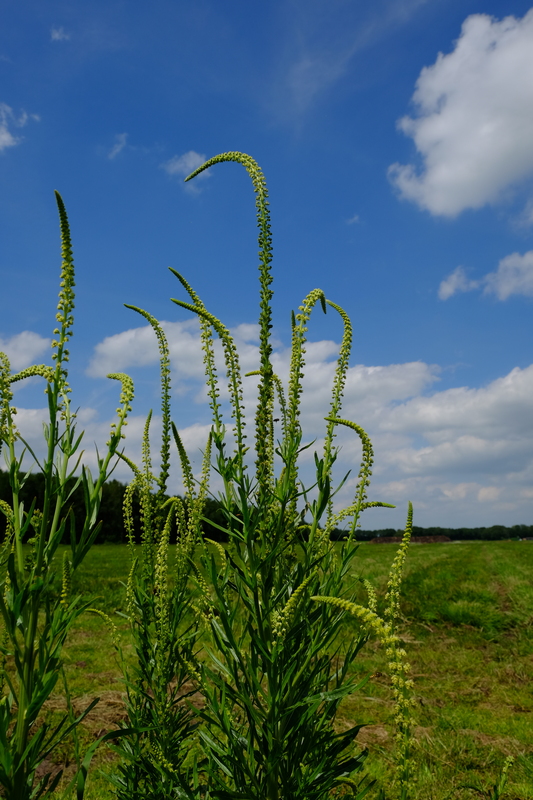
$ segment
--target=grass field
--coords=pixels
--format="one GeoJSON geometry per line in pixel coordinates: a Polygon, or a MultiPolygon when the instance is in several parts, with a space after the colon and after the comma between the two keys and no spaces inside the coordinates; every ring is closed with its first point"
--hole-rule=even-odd
{"type": "MultiPolygon", "coordinates": [[[[505,541],[411,546],[403,586],[401,633],[412,669],[416,700],[415,755],[417,779],[415,800],[443,800],[447,798],[489,797],[507,755],[527,756],[513,765],[505,797],[509,800],[533,799],[533,698],[530,685],[533,661],[533,542],[505,541]],[[464,784],[477,784],[479,791],[461,788],[464,784]]],[[[82,710],[95,696],[101,699],[87,719],[80,734],[80,753],[87,744],[125,718],[120,671],[110,628],[97,614],[87,613],[74,631],[65,654],[66,669],[75,710],[82,710]]],[[[393,733],[391,722],[392,703],[385,660],[377,644],[370,642],[353,666],[357,673],[373,675],[360,694],[350,697],[341,710],[339,727],[359,720],[367,723],[355,743],[369,748],[368,773],[386,782],[391,772],[393,733]]],[[[126,620],[117,613],[124,609],[124,585],[130,565],[126,546],[104,545],[92,548],[72,588],[94,599],[93,606],[107,612],[116,624],[126,658],[130,647],[126,620]]],[[[383,593],[388,571],[396,550],[396,546],[364,544],[359,549],[354,577],[365,576],[383,593]]],[[[86,796],[90,800],[114,797],[105,775],[113,770],[114,752],[104,744],[95,757],[86,796]]],[[[59,715],[65,708],[65,698],[58,692],[48,704],[48,714],[59,715]]],[[[61,753],[68,774],[74,770],[74,744],[61,753]]]]}

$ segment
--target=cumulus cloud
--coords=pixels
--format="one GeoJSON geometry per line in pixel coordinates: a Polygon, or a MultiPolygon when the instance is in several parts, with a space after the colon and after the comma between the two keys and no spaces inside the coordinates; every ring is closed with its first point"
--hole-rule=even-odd
{"type": "Polygon", "coordinates": [[[55,42],[58,41],[67,41],[71,38],[69,33],[65,31],[65,29],[61,26],[57,27],[52,27],[50,32],[51,40],[55,42]]]}
{"type": "Polygon", "coordinates": [[[424,435],[424,437],[437,445],[463,436],[472,435],[494,439],[495,433],[508,435],[512,433],[518,437],[529,435],[531,407],[533,403],[533,365],[523,369],[515,368],[507,375],[494,381],[485,387],[477,388],[460,387],[438,392],[429,397],[415,397],[390,409],[382,422],[383,429],[394,431],[407,431],[424,435]]]}
{"type": "Polygon", "coordinates": [[[497,270],[487,274],[479,280],[472,280],[468,279],[462,266],[455,269],[440,285],[438,294],[440,299],[445,300],[460,292],[466,292],[478,288],[483,287],[484,294],[495,294],[499,300],[505,300],[513,294],[528,296],[533,296],[533,251],[528,251],[522,255],[518,253],[513,253],[500,260],[497,270]]]}
{"type": "Polygon", "coordinates": [[[453,51],[447,55],[439,54],[434,64],[421,70],[412,99],[416,109],[415,116],[404,116],[398,123],[399,129],[413,140],[422,162],[420,171],[414,164],[393,164],[389,169],[389,177],[402,196],[434,214],[453,217],[465,209],[477,209],[498,199],[506,188],[533,174],[533,8],[521,19],[510,16],[500,21],[484,14],[475,14],[466,19],[453,51]]]}
{"type": "Polygon", "coordinates": [[[25,331],[6,339],[0,338],[0,351],[5,352],[9,359],[13,370],[19,371],[35,363],[39,356],[45,352],[50,346],[50,340],[36,333],[29,331],[25,331]]]}
{"type": "MultiPolygon", "coordinates": [[[[126,371],[131,368],[158,364],[159,354],[156,336],[150,325],[124,331],[113,336],[107,337],[97,345],[87,370],[88,375],[94,377],[102,377],[111,372],[126,371]]],[[[196,319],[183,322],[161,322],[167,337],[174,368],[185,377],[201,378],[203,374],[202,357],[198,323],[196,319]]]]}
{"type": "MultiPolygon", "coordinates": [[[[368,498],[398,504],[398,511],[369,512],[362,524],[366,527],[401,527],[407,501],[414,501],[417,524],[459,526],[528,521],[533,510],[533,432],[530,424],[533,413],[533,365],[524,369],[516,368],[485,386],[439,389],[440,368],[420,362],[383,365],[353,365],[348,370],[341,416],[358,422],[371,436],[375,453],[374,475],[368,498]]],[[[178,396],[173,399],[173,416],[197,470],[209,429],[210,415],[205,392],[198,321],[163,322],[170,346],[173,368],[173,385],[178,384],[178,396]]],[[[306,346],[301,421],[305,444],[314,441],[301,472],[302,480],[309,485],[313,482],[313,452],[322,446],[339,343],[329,340],[309,341],[306,346]]],[[[138,387],[146,383],[146,370],[156,367],[158,360],[157,340],[149,325],[110,336],[96,347],[88,373],[96,378],[114,371],[131,371],[138,387]]],[[[361,442],[354,432],[339,426],[335,442],[340,447],[336,467],[336,480],[352,472],[337,498],[338,506],[352,502],[361,456],[361,442]]],[[[103,448],[112,418],[102,420],[94,409],[81,408],[77,419],[85,430],[86,464],[96,464],[92,442],[103,448]]],[[[245,324],[233,329],[244,374],[259,366],[258,326],[245,324]]],[[[21,409],[17,418],[21,431],[32,447],[38,447],[45,410],[21,409]]],[[[139,462],[144,421],[136,402],[126,432],[126,454],[139,462]]],[[[244,399],[249,423],[250,461],[253,461],[253,413],[256,400],[258,377],[244,378],[244,399]]],[[[286,386],[290,367],[290,349],[276,341],[272,358],[274,369],[286,386]]],[[[227,424],[231,430],[223,357],[217,341],[216,356],[222,381],[221,401],[227,424]]],[[[157,415],[152,419],[152,439],[156,443],[162,422],[157,415]]],[[[116,476],[127,481],[129,471],[121,466],[116,476]]],[[[178,492],[180,479],[177,473],[171,477],[178,492]]]]}
{"type": "Polygon", "coordinates": [[[120,154],[127,144],[128,134],[126,133],[122,133],[115,136],[115,142],[108,154],[108,159],[112,160],[118,155],[120,154]]]}

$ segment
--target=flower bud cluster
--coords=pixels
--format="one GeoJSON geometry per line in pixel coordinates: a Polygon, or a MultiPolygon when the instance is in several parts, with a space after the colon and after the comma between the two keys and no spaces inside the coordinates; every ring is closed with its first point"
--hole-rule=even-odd
{"type": "Polygon", "coordinates": [[[200,663],[185,659],[182,659],[182,662],[187,669],[188,675],[191,679],[195,680],[199,685],[202,685],[202,676],[200,670],[200,663]]]}
{"type": "Polygon", "coordinates": [[[168,553],[170,532],[174,515],[174,504],[171,504],[161,536],[156,555],[154,580],[156,622],[158,637],[158,654],[160,658],[165,658],[170,636],[169,612],[168,571],[168,553]]]}
{"type": "Polygon", "coordinates": [[[306,297],[299,308],[299,312],[295,317],[295,322],[293,326],[288,396],[289,435],[293,435],[299,426],[300,402],[302,391],[301,381],[304,376],[303,372],[307,326],[313,308],[319,299],[324,309],[326,303],[324,292],[320,289],[313,289],[306,297]]]}
{"type": "Polygon", "coordinates": [[[16,410],[10,406],[13,395],[10,385],[11,381],[11,369],[8,357],[5,353],[0,352],[0,451],[3,443],[9,444],[15,440],[17,435],[15,426],[12,418],[16,410]]]}
{"type": "Polygon", "coordinates": [[[117,628],[111,619],[108,614],[99,609],[93,608],[88,608],[87,611],[91,612],[99,616],[106,624],[109,628],[111,633],[113,644],[117,650],[119,648],[118,633],[117,628]]]}
{"type": "Polygon", "coordinates": [[[374,588],[371,583],[368,579],[362,579],[362,583],[367,591],[368,597],[368,607],[372,612],[377,612],[377,596],[374,588]]]}
{"type": "MultiPolygon", "coordinates": [[[[200,337],[202,348],[204,355],[203,361],[205,368],[207,391],[212,411],[215,430],[219,431],[222,426],[222,419],[220,413],[220,404],[218,400],[220,396],[213,345],[212,326],[208,318],[199,312],[200,327],[201,331],[200,337]]],[[[205,306],[197,294],[183,276],[175,270],[171,268],[171,272],[176,276],[189,295],[192,301],[192,306],[194,310],[206,311],[205,306]]]]}
{"type": "Polygon", "coordinates": [[[2,632],[2,636],[0,640],[0,704],[7,705],[9,701],[7,696],[4,693],[6,682],[6,675],[7,655],[9,639],[9,631],[4,627],[2,632]]]}
{"type": "Polygon", "coordinates": [[[409,502],[409,507],[407,521],[404,534],[391,568],[385,598],[386,603],[385,614],[386,618],[393,624],[400,614],[400,593],[403,569],[412,534],[412,523],[413,513],[412,504],[409,502]]]}
{"type": "Polygon", "coordinates": [[[226,552],[223,546],[218,542],[204,536],[204,541],[209,543],[214,546],[217,551],[219,555],[220,560],[222,569],[225,570],[227,563],[227,559],[226,552]]]}
{"type": "MultiPolygon", "coordinates": [[[[349,316],[341,307],[332,301],[326,300],[326,303],[339,313],[343,322],[343,335],[333,383],[330,410],[324,445],[324,460],[327,466],[328,475],[331,479],[332,450],[333,440],[336,436],[334,419],[339,418],[351,350],[352,340],[352,324],[349,316]]],[[[328,523],[333,515],[333,502],[331,497],[328,502],[328,523]]]]}
{"type": "Polygon", "coordinates": [[[137,558],[133,558],[132,565],[128,577],[126,585],[126,609],[131,622],[135,617],[136,612],[135,591],[135,577],[137,565],[137,558]]]}
{"type": "Polygon", "coordinates": [[[9,547],[11,543],[11,539],[14,533],[14,516],[13,511],[10,505],[5,501],[0,499],[0,510],[6,518],[7,525],[6,526],[4,547],[2,548],[5,550],[9,547]]]}
{"type": "Polygon", "coordinates": [[[159,493],[160,499],[164,495],[170,470],[170,441],[171,419],[170,401],[171,395],[171,376],[169,350],[168,342],[164,330],[156,318],[148,312],[135,306],[127,305],[126,307],[136,311],[148,321],[154,331],[158,342],[160,369],[162,424],[162,442],[160,454],[161,458],[159,477],[156,481],[159,485],[159,493]]]}
{"type": "Polygon", "coordinates": [[[108,447],[115,448],[118,444],[121,438],[125,438],[125,434],[122,433],[122,427],[127,426],[127,415],[131,412],[132,408],[131,404],[134,397],[134,384],[132,379],[125,373],[109,373],[106,378],[120,381],[121,385],[120,401],[121,406],[117,407],[116,412],[118,416],[118,422],[111,423],[110,434],[110,438],[106,444],[108,447]]]}
{"type": "Polygon", "coordinates": [[[156,740],[151,740],[149,746],[152,756],[159,765],[168,772],[174,774],[178,774],[178,772],[171,762],[166,758],[161,747],[160,743],[156,740]]]}
{"type": "Polygon", "coordinates": [[[66,552],[65,552],[63,556],[62,583],[61,598],[60,602],[63,607],[67,608],[69,604],[69,600],[71,593],[72,571],[72,565],[66,552]]]}
{"type": "Polygon", "coordinates": [[[282,643],[287,634],[293,619],[299,602],[304,592],[311,582],[317,576],[317,570],[313,570],[300,584],[292,593],[288,601],[282,610],[276,614],[272,621],[272,625],[273,645],[282,643]]]}

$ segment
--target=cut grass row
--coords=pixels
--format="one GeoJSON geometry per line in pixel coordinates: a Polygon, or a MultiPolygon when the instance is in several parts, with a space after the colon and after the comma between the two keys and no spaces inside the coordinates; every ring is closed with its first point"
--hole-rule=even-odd
{"type": "MultiPolygon", "coordinates": [[[[473,783],[487,789],[496,783],[506,755],[533,755],[533,699],[530,687],[533,647],[531,628],[533,617],[533,543],[509,541],[411,546],[402,591],[402,633],[414,677],[416,702],[415,755],[417,781],[416,800],[429,800],[481,796],[460,786],[473,783]]],[[[98,615],[87,613],[73,632],[65,654],[67,674],[76,711],[96,697],[102,698],[82,727],[80,749],[124,719],[121,676],[110,629],[98,615]]],[[[355,743],[369,748],[368,772],[386,783],[391,776],[393,739],[392,706],[385,656],[372,641],[353,665],[359,675],[373,675],[361,693],[351,696],[344,705],[338,724],[345,727],[357,720],[367,723],[355,743]]],[[[124,586],[130,565],[128,548],[118,545],[94,546],[75,579],[73,591],[94,598],[92,605],[110,614],[118,629],[126,659],[131,649],[126,620],[118,614],[124,611],[124,586]]],[[[396,546],[363,544],[359,548],[353,578],[367,577],[383,596],[387,575],[396,550],[396,546]]],[[[86,795],[87,800],[113,798],[113,791],[102,775],[113,770],[114,753],[104,744],[95,757],[86,795]]],[[[533,799],[533,785],[521,763],[512,768],[506,797],[510,800],[533,799]]],[[[49,713],[59,716],[66,703],[59,691],[50,704],[49,713]]],[[[60,756],[73,770],[73,750],[65,747],[60,756]]]]}

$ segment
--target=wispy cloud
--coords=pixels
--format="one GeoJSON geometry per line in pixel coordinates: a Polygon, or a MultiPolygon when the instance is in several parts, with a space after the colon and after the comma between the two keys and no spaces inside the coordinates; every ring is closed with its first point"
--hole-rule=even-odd
{"type": "Polygon", "coordinates": [[[57,27],[53,26],[50,32],[50,40],[54,42],[61,41],[68,41],[71,37],[70,33],[66,32],[62,26],[57,27]]]}
{"type": "Polygon", "coordinates": [[[513,253],[500,260],[496,271],[488,273],[478,280],[472,280],[467,277],[463,267],[458,267],[445,279],[440,283],[438,295],[441,300],[447,300],[456,294],[482,288],[484,294],[494,294],[500,300],[505,300],[512,295],[520,295],[533,297],[533,251],[528,251],[522,255],[518,253],[513,253]]]}
{"type": "MultiPolygon", "coordinates": [[[[206,161],[206,156],[193,150],[190,150],[180,156],[176,155],[159,166],[166,171],[168,175],[185,178],[206,161]]],[[[194,182],[185,184],[183,188],[192,193],[198,193],[200,190],[198,186],[199,181],[207,179],[211,177],[211,172],[207,170],[198,175],[194,182]]]]}
{"type": "Polygon", "coordinates": [[[112,148],[108,153],[108,157],[111,161],[118,156],[127,145],[128,133],[122,133],[115,136],[115,142],[112,148]]]}
{"type": "Polygon", "coordinates": [[[22,137],[16,136],[12,131],[13,128],[21,128],[25,126],[29,119],[39,121],[39,116],[34,114],[30,115],[26,112],[22,111],[19,116],[15,115],[11,107],[4,103],[0,103],[0,152],[10,147],[16,146],[22,141],[22,137]]]}
{"type": "MultiPolygon", "coordinates": [[[[190,173],[203,164],[206,160],[206,156],[193,150],[190,150],[180,156],[176,155],[160,166],[170,175],[187,177],[190,173]]],[[[209,177],[211,173],[207,171],[197,177],[209,177]]]]}
{"type": "Polygon", "coordinates": [[[463,266],[458,266],[449,276],[442,281],[439,287],[438,295],[441,300],[446,300],[456,294],[470,291],[479,287],[481,282],[469,279],[466,274],[463,266]]]}
{"type": "Polygon", "coordinates": [[[360,217],[358,214],[354,214],[354,215],[345,221],[349,225],[357,224],[361,222],[360,217]]]}
{"type": "Polygon", "coordinates": [[[346,75],[355,56],[410,20],[414,14],[428,0],[378,0],[370,5],[348,3],[336,0],[326,4],[321,0],[295,0],[286,4],[283,25],[285,33],[276,62],[276,71],[269,98],[271,109],[279,116],[299,118],[334,85],[346,75]]]}

